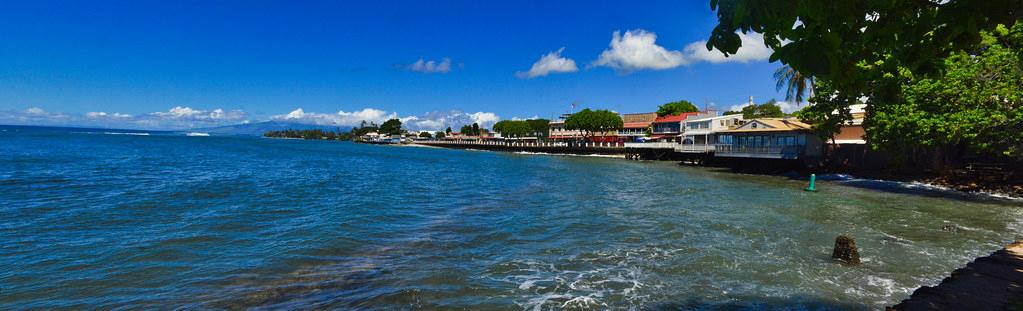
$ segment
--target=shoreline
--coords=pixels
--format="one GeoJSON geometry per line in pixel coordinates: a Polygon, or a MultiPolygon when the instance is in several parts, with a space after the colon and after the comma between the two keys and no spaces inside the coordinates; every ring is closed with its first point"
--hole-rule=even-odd
{"type": "MultiPolygon", "coordinates": [[[[889,174],[881,175],[867,173],[863,174],[835,173],[823,173],[818,175],[821,181],[828,181],[841,183],[848,182],[886,183],[909,190],[941,192],[964,196],[975,196],[986,199],[992,199],[1016,202],[1023,202],[1023,185],[1010,183],[1005,184],[1000,187],[994,187],[989,183],[985,183],[969,180],[954,180],[950,177],[910,175],[900,177],[889,174]]],[[[449,146],[415,143],[411,143],[410,146],[451,149],[498,152],[527,155],[594,157],[617,159],[626,159],[624,154],[593,154],[571,152],[557,153],[525,151],[473,148],[462,148],[449,146]]],[[[791,173],[751,173],[755,174],[793,177],[791,173]]],[[[729,168],[732,173],[750,173],[729,168]]],[[[805,175],[799,174],[799,179],[808,179],[805,175]]],[[[666,161],[664,160],[639,160],[643,161],[666,161]]]]}

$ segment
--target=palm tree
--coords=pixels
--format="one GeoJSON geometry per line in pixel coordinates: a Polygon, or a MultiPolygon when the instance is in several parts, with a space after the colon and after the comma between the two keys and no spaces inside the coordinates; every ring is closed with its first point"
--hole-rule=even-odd
{"type": "Polygon", "coordinates": [[[804,75],[787,64],[775,71],[774,76],[776,83],[776,90],[787,89],[785,100],[790,101],[795,100],[798,106],[805,99],[813,96],[814,88],[814,77],[804,75]]]}

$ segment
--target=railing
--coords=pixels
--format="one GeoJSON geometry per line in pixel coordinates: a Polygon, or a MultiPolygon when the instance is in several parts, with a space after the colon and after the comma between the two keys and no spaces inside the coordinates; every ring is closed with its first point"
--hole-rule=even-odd
{"type": "Polygon", "coordinates": [[[625,143],[623,147],[630,148],[642,148],[663,149],[672,149],[676,148],[679,144],[675,142],[648,142],[644,143],[625,143]]]}
{"type": "Polygon", "coordinates": [[[592,148],[622,148],[623,144],[619,142],[588,142],[584,143],[578,142],[547,142],[525,141],[503,141],[481,140],[423,140],[415,142],[423,144],[461,145],[496,146],[533,148],[550,147],[569,147],[592,148]]]}
{"type": "Polygon", "coordinates": [[[798,157],[805,146],[750,146],[723,144],[715,145],[715,154],[721,155],[734,154],[772,155],[787,157],[798,157]]]}
{"type": "Polygon", "coordinates": [[[682,144],[675,147],[675,152],[686,152],[691,153],[704,152],[708,152],[715,151],[715,145],[699,144],[682,144]]]}

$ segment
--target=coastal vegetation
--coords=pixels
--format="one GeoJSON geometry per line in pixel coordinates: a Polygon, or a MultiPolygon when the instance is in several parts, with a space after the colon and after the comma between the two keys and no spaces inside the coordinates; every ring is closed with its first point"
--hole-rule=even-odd
{"type": "Polygon", "coordinates": [[[496,123],[492,126],[493,131],[501,133],[504,137],[523,137],[528,136],[537,137],[542,139],[548,135],[550,121],[546,119],[531,119],[527,120],[503,120],[496,123]]]}
{"type": "Polygon", "coordinates": [[[263,136],[265,137],[278,138],[312,139],[319,140],[348,140],[352,138],[351,133],[344,132],[339,129],[335,131],[327,131],[320,129],[299,130],[287,129],[289,130],[269,131],[265,132],[263,136]]]}
{"type": "Polygon", "coordinates": [[[737,32],[763,33],[764,43],[774,51],[770,59],[786,65],[775,74],[779,86],[785,85],[795,99],[801,90],[808,92],[810,105],[797,114],[812,125],[816,133],[826,139],[837,133],[841,124],[851,121],[850,106],[861,103],[867,104],[863,124],[868,145],[894,158],[895,169],[931,168],[944,172],[967,158],[997,161],[1020,161],[1023,137],[1021,81],[1021,33],[1019,1],[1006,0],[933,2],[915,1],[778,2],[745,0],[723,1],[711,0],[711,6],[717,11],[718,23],[706,45],[732,55],[743,45],[737,32]]]}
{"type": "Polygon", "coordinates": [[[690,102],[686,100],[680,100],[674,102],[666,103],[659,106],[657,112],[656,112],[658,116],[680,115],[683,113],[697,112],[700,110],[695,105],[690,102]]]}
{"type": "Polygon", "coordinates": [[[727,115],[742,114],[744,119],[749,120],[759,118],[779,118],[787,116],[777,104],[776,99],[771,99],[763,104],[753,104],[745,106],[739,111],[727,111],[722,114],[727,115]]]}
{"type": "Polygon", "coordinates": [[[386,121],[380,125],[378,132],[383,135],[400,135],[404,133],[403,129],[401,128],[402,122],[398,119],[393,118],[386,121]]]}
{"type": "Polygon", "coordinates": [[[623,126],[623,122],[620,116],[616,113],[606,110],[593,110],[586,108],[568,117],[565,121],[565,129],[572,130],[577,130],[581,132],[585,141],[596,133],[602,133],[620,130],[623,126]]]}
{"type": "Polygon", "coordinates": [[[460,132],[462,135],[473,136],[479,136],[481,132],[481,129],[478,123],[474,123],[470,125],[465,125],[460,128],[460,132]]]}

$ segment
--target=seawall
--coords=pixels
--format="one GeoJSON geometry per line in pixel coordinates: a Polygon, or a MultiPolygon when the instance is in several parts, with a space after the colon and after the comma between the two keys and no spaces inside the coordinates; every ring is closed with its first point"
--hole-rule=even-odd
{"type": "Polygon", "coordinates": [[[914,291],[911,297],[894,306],[887,308],[889,310],[1023,310],[1023,240],[1011,244],[987,256],[976,259],[965,267],[955,270],[936,287],[924,286],[914,291]]]}
{"type": "Polygon", "coordinates": [[[600,144],[594,143],[586,146],[537,143],[512,144],[491,142],[454,142],[432,141],[418,141],[414,144],[457,149],[471,149],[495,151],[516,152],[529,152],[559,154],[567,154],[590,155],[594,154],[605,155],[626,155],[627,149],[614,144],[600,144]]]}

